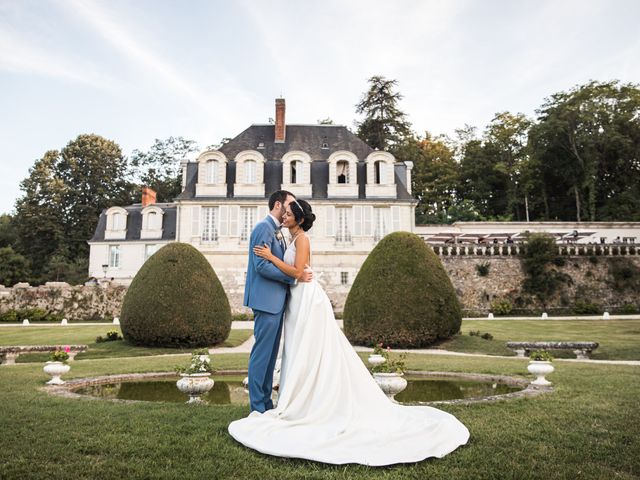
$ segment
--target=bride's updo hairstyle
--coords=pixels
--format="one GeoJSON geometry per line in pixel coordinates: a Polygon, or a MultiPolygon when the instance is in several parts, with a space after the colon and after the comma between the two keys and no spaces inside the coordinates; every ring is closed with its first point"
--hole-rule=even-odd
{"type": "Polygon", "coordinates": [[[312,227],[316,217],[311,208],[310,204],[304,200],[295,200],[289,204],[290,209],[294,216],[296,223],[300,224],[302,220],[301,228],[306,232],[312,227]]]}

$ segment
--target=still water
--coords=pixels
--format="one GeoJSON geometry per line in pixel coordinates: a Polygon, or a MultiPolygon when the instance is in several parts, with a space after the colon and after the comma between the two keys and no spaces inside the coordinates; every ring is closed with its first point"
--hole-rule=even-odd
{"type": "MultiPolygon", "coordinates": [[[[403,403],[427,402],[480,397],[505,394],[521,390],[523,387],[516,387],[500,383],[494,383],[459,379],[407,376],[408,385],[406,389],[395,397],[396,401],[403,403]]],[[[186,401],[189,397],[177,390],[176,383],[179,377],[165,377],[158,379],[86,386],[74,391],[80,394],[109,399],[173,402],[181,403],[186,401]]],[[[201,398],[211,404],[217,405],[230,404],[248,404],[248,396],[242,384],[242,377],[222,376],[214,376],[215,383],[213,389],[201,398]]]]}

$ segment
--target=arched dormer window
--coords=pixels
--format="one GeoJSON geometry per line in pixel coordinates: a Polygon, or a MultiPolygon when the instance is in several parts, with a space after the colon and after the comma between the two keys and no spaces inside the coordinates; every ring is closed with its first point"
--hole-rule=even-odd
{"type": "Polygon", "coordinates": [[[149,205],[142,210],[142,226],[140,238],[143,239],[158,239],[162,237],[163,228],[162,230],[164,212],[160,207],[153,205],[149,205]]]}
{"type": "Polygon", "coordinates": [[[374,151],[365,159],[367,180],[366,187],[366,194],[367,198],[397,198],[397,188],[395,182],[395,158],[390,153],[382,151],[374,151]]]}
{"type": "Polygon", "coordinates": [[[311,181],[311,159],[309,155],[302,151],[289,151],[282,158],[283,180],[281,188],[290,192],[299,197],[311,197],[312,192],[311,181]]]}
{"type": "Polygon", "coordinates": [[[237,154],[235,158],[236,166],[236,180],[234,186],[234,197],[241,197],[246,196],[253,197],[262,197],[265,195],[264,176],[264,169],[265,159],[261,153],[256,150],[247,150],[237,154]]]}
{"type": "Polygon", "coordinates": [[[329,198],[358,198],[358,184],[357,177],[358,159],[352,152],[346,151],[336,151],[326,160],[329,164],[329,182],[327,194],[329,198]]]}
{"type": "Polygon", "coordinates": [[[126,237],[128,212],[123,207],[112,207],[106,211],[106,220],[105,239],[125,239],[126,237]]]}
{"type": "Polygon", "coordinates": [[[198,180],[196,184],[196,196],[203,196],[226,197],[227,193],[226,176],[227,158],[222,152],[215,150],[209,150],[200,154],[197,160],[198,164],[198,180]]]}

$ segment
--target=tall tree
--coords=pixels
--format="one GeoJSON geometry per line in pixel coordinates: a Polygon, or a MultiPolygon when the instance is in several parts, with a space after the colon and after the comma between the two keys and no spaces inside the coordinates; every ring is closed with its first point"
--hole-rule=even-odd
{"type": "Polygon", "coordinates": [[[93,134],[83,134],[67,144],[61,151],[61,158],[56,170],[57,176],[64,184],[63,206],[66,243],[69,254],[68,258],[73,260],[88,255],[87,240],[93,235],[101,210],[115,205],[132,203],[132,187],[127,178],[128,166],[120,148],[115,142],[93,134]]]}
{"type": "Polygon", "coordinates": [[[60,155],[58,151],[53,150],[45,153],[43,157],[35,162],[29,171],[29,176],[21,182],[20,187],[24,194],[16,203],[14,222],[17,236],[16,245],[17,251],[30,260],[32,271],[32,278],[39,278],[47,262],[49,257],[65,249],[65,217],[64,200],[66,192],[66,186],[57,175],[56,171],[60,160],[60,155]]]}
{"type": "Polygon", "coordinates": [[[24,256],[16,252],[10,247],[0,248],[0,284],[7,286],[12,286],[16,283],[28,280],[29,274],[28,261],[24,256]]]}
{"type": "Polygon", "coordinates": [[[412,135],[411,126],[405,115],[399,108],[398,103],[403,97],[396,89],[398,82],[381,76],[373,76],[368,80],[369,88],[356,106],[356,113],[365,115],[362,122],[357,123],[357,136],[374,148],[381,150],[387,150],[394,154],[406,138],[412,135]]]}
{"type": "Polygon", "coordinates": [[[14,246],[17,240],[17,234],[14,221],[11,215],[7,214],[0,214],[0,248],[10,246],[14,246]]]}
{"type": "Polygon", "coordinates": [[[591,220],[640,219],[640,88],[636,85],[617,82],[598,82],[594,81],[565,92],[559,92],[549,97],[538,111],[538,122],[530,129],[531,150],[541,178],[540,184],[543,189],[549,217],[567,220],[591,220]]]}
{"type": "Polygon", "coordinates": [[[527,145],[527,135],[532,122],[520,113],[515,115],[508,112],[500,112],[495,115],[485,132],[485,142],[490,143],[497,155],[495,164],[493,168],[507,176],[506,191],[506,208],[503,214],[512,216],[517,220],[521,220],[525,216],[524,203],[526,193],[523,183],[523,172],[529,157],[527,145]]]}
{"type": "Polygon", "coordinates": [[[454,158],[454,150],[449,139],[443,136],[434,138],[427,131],[423,139],[412,139],[404,143],[398,153],[402,159],[411,158],[415,164],[412,173],[412,192],[419,202],[416,208],[416,221],[420,223],[447,223],[451,220],[449,212],[453,206],[457,204],[457,190],[459,182],[459,165],[454,158]]]}
{"type": "Polygon", "coordinates": [[[134,150],[130,157],[131,172],[135,181],[141,185],[150,187],[156,191],[158,202],[171,202],[181,191],[181,173],[180,162],[193,152],[197,151],[198,147],[195,141],[187,140],[182,137],[170,137],[164,140],[156,139],[153,145],[146,151],[134,150]]]}
{"type": "MultiPolygon", "coordinates": [[[[79,266],[88,256],[87,240],[93,235],[101,210],[113,205],[132,203],[132,186],[127,180],[127,164],[118,145],[97,135],[80,135],[60,151],[49,151],[30,168],[29,176],[20,184],[24,194],[16,203],[16,214],[14,220],[17,234],[16,249],[31,262],[33,282],[47,281],[52,270],[61,271],[59,266],[64,262],[71,266],[65,270],[75,276],[79,266]]],[[[57,273],[59,279],[66,280],[65,275],[57,273]]]]}

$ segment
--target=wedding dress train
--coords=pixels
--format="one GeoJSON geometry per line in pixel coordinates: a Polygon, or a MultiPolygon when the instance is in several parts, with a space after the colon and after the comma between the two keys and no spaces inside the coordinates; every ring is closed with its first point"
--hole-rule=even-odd
{"type": "MultiPolygon", "coordinates": [[[[262,413],[255,411],[245,418],[232,422],[228,429],[233,438],[248,447],[269,455],[307,459],[332,464],[354,463],[377,466],[419,461],[429,457],[443,457],[468,441],[469,435],[467,428],[452,415],[432,407],[422,406],[404,406],[391,402],[381,390],[340,329],[335,320],[330,302],[322,287],[315,280],[309,283],[300,283],[292,287],[285,315],[283,352],[279,396],[276,408],[262,413]]],[[[290,249],[285,256],[285,262],[292,264],[290,249]]]]}

